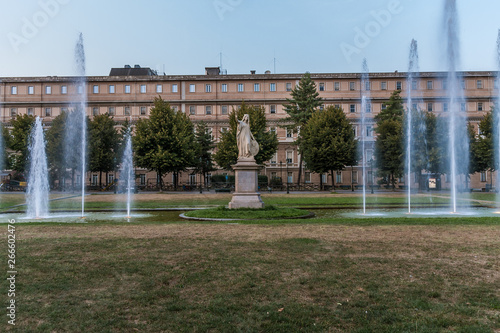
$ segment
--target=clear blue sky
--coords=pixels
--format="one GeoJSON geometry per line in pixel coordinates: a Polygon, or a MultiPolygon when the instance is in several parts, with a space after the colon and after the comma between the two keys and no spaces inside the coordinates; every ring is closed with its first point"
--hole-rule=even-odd
{"type": "MultiPolygon", "coordinates": [[[[420,67],[422,71],[444,70],[442,23],[444,0],[179,0],[32,0],[14,1],[0,0],[0,76],[23,76],[74,75],[74,46],[81,31],[84,35],[87,64],[87,75],[108,75],[110,68],[138,64],[171,74],[203,74],[205,66],[218,66],[221,51],[224,68],[231,74],[248,73],[252,68],[261,73],[268,69],[274,72],[274,57],[277,73],[330,72],[360,72],[363,57],[367,58],[370,71],[407,71],[409,45],[413,37],[419,42],[420,67]],[[358,31],[370,32],[363,37],[358,31]]],[[[496,42],[500,21],[500,0],[457,0],[460,19],[461,70],[497,70],[496,55],[496,42]]]]}

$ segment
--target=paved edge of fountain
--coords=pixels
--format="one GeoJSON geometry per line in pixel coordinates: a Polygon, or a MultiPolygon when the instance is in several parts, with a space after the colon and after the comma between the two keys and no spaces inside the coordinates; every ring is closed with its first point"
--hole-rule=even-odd
{"type": "MultiPolygon", "coordinates": [[[[252,221],[265,220],[263,219],[245,219],[243,218],[239,219],[235,219],[213,218],[202,218],[185,216],[183,212],[178,216],[180,217],[187,220],[200,221],[247,221],[252,221]]],[[[283,217],[269,218],[269,220],[273,220],[292,219],[304,219],[313,218],[316,214],[312,212],[308,212],[308,214],[302,216],[292,217],[283,217]]]]}

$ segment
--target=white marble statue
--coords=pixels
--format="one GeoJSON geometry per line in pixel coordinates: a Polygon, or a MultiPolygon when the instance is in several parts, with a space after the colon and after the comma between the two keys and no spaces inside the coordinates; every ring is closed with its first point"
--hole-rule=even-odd
{"type": "Polygon", "coordinates": [[[259,150],[259,146],[257,142],[254,138],[250,130],[249,115],[245,114],[242,120],[238,120],[237,137],[238,155],[238,159],[243,158],[252,158],[258,154],[259,150]]]}

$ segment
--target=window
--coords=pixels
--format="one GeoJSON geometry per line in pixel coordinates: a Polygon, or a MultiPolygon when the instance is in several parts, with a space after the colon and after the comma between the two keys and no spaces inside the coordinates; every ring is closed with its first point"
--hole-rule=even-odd
{"type": "Polygon", "coordinates": [[[276,112],[276,105],[270,105],[270,112],[271,114],[275,114],[276,112]]]}
{"type": "Polygon", "coordinates": [[[141,106],[140,109],[140,114],[142,115],[146,115],[147,111],[147,108],[145,106],[141,106]]]}
{"type": "Polygon", "coordinates": [[[270,130],[270,132],[272,132],[276,134],[277,132],[277,131],[276,127],[271,127],[270,130]]]}
{"type": "Polygon", "coordinates": [[[225,92],[223,93],[227,92],[227,84],[221,84],[221,92],[225,92]]]}
{"type": "Polygon", "coordinates": [[[260,83],[254,83],[254,92],[259,92],[260,90],[260,83]]]}
{"type": "Polygon", "coordinates": [[[350,113],[355,113],[356,109],[355,104],[350,104],[350,113]]]}
{"type": "Polygon", "coordinates": [[[212,113],[212,107],[210,106],[206,106],[205,109],[206,112],[204,113],[207,115],[211,115],[212,113]]]}
{"type": "Polygon", "coordinates": [[[412,103],[412,108],[413,110],[417,110],[417,104],[416,103],[412,103]]]}
{"type": "Polygon", "coordinates": [[[156,93],[162,93],[163,91],[163,86],[161,84],[157,84],[156,87],[156,93]]]}
{"type": "Polygon", "coordinates": [[[418,88],[417,86],[417,82],[416,80],[412,80],[411,86],[412,88],[410,89],[415,90],[419,89],[418,88]]]}
{"type": "Polygon", "coordinates": [[[206,93],[210,93],[211,91],[211,84],[206,84],[205,87],[205,91],[206,93]]]}
{"type": "Polygon", "coordinates": [[[306,183],[311,183],[311,172],[305,172],[304,177],[305,184],[306,183]]]}
{"type": "Polygon", "coordinates": [[[28,93],[29,95],[33,95],[34,93],[34,86],[28,86],[28,93]]]}
{"type": "Polygon", "coordinates": [[[366,127],[366,136],[368,137],[372,137],[373,135],[373,126],[369,125],[367,126],[366,127]]]}
{"type": "Polygon", "coordinates": [[[60,111],[61,109],[61,113],[64,113],[62,112],[67,113],[68,112],[68,108],[66,107],[61,107],[60,111]]]}
{"type": "Polygon", "coordinates": [[[276,83],[270,83],[270,90],[271,92],[275,92],[276,90],[276,83]]]}
{"type": "Polygon", "coordinates": [[[336,91],[340,91],[340,82],[334,82],[334,90],[336,91]]]}
{"type": "Polygon", "coordinates": [[[228,106],[226,105],[222,105],[221,108],[221,114],[223,115],[227,115],[228,113],[228,106]]]}
{"type": "Polygon", "coordinates": [[[52,108],[49,107],[45,108],[45,115],[46,117],[50,117],[51,115],[51,109],[52,108]]]}
{"type": "Polygon", "coordinates": [[[461,88],[464,89],[466,88],[466,84],[465,80],[461,80],[461,84],[460,82],[461,86],[461,88]]]}
{"type": "Polygon", "coordinates": [[[98,94],[99,92],[99,86],[98,85],[94,85],[93,88],[93,92],[94,94],[98,94]]]}
{"type": "Polygon", "coordinates": [[[443,112],[448,112],[449,107],[448,104],[449,103],[443,103],[443,112]]]}
{"type": "Polygon", "coordinates": [[[321,174],[321,179],[323,184],[326,184],[327,183],[327,179],[328,175],[326,174],[321,174]]]}
{"type": "Polygon", "coordinates": [[[371,113],[371,105],[370,103],[366,103],[365,108],[365,113],[371,113]]]}
{"type": "Polygon", "coordinates": [[[115,114],[115,107],[109,107],[108,109],[108,113],[110,116],[114,116],[115,114]]]}
{"type": "Polygon", "coordinates": [[[354,91],[355,89],[355,82],[349,82],[349,89],[350,91],[354,91]]]}
{"type": "Polygon", "coordinates": [[[84,86],[82,85],[78,85],[77,88],[77,93],[79,94],[83,94],[84,88],[84,86]]]}
{"type": "Polygon", "coordinates": [[[189,87],[189,91],[190,93],[194,93],[196,91],[195,84],[190,84],[189,87]]]}
{"type": "Polygon", "coordinates": [[[342,173],[341,171],[337,171],[336,174],[336,183],[338,184],[342,183],[342,173]]]}
{"type": "Polygon", "coordinates": [[[68,86],[65,85],[61,86],[61,94],[67,94],[67,87],[68,86]]]}
{"type": "Polygon", "coordinates": [[[482,102],[478,102],[478,105],[477,110],[479,111],[483,111],[483,103],[482,102]]]}
{"type": "Polygon", "coordinates": [[[11,95],[17,95],[18,91],[17,86],[12,86],[11,89],[11,95]]]}
{"type": "Polygon", "coordinates": [[[244,90],[244,85],[243,83],[239,83],[238,86],[238,92],[243,92],[244,90]]]}
{"type": "Polygon", "coordinates": [[[288,172],[287,179],[287,183],[293,183],[293,174],[292,172],[288,172]]]}
{"type": "Polygon", "coordinates": [[[466,103],[461,103],[460,108],[461,106],[461,111],[464,112],[466,111],[466,103]]]}
{"type": "Polygon", "coordinates": [[[190,106],[189,109],[189,114],[191,115],[195,115],[196,113],[196,107],[194,106],[190,106]]]}
{"type": "Polygon", "coordinates": [[[286,137],[288,138],[292,138],[293,135],[292,130],[288,129],[286,129],[286,137]]]}
{"type": "Polygon", "coordinates": [[[397,81],[396,84],[396,90],[402,90],[402,83],[401,81],[397,81]]]}
{"type": "Polygon", "coordinates": [[[178,91],[178,85],[176,84],[172,84],[172,93],[177,93],[178,91]]]}
{"type": "Polygon", "coordinates": [[[97,174],[93,174],[92,177],[92,186],[97,186],[98,182],[98,176],[97,174]]]}
{"type": "Polygon", "coordinates": [[[146,185],[146,176],[145,174],[141,174],[139,175],[140,181],[140,185],[146,185]]]}
{"type": "Polygon", "coordinates": [[[112,184],[114,181],[114,175],[112,174],[108,174],[107,184],[112,184]]]}
{"type": "Polygon", "coordinates": [[[129,116],[131,111],[129,106],[125,106],[124,109],[124,115],[129,116]]]}
{"type": "Polygon", "coordinates": [[[433,103],[427,103],[427,110],[428,112],[432,112],[433,110],[433,103]]]}
{"type": "Polygon", "coordinates": [[[49,95],[50,93],[51,95],[51,86],[46,86],[45,89],[45,93],[49,95]]]}
{"type": "Polygon", "coordinates": [[[145,89],[147,89],[145,84],[142,84],[140,87],[140,93],[146,93],[147,90],[145,89]]]}
{"type": "Polygon", "coordinates": [[[433,81],[429,80],[427,82],[427,90],[432,90],[433,88],[433,81]]]}
{"type": "Polygon", "coordinates": [[[33,116],[34,114],[34,109],[33,108],[29,108],[27,109],[27,113],[29,116],[33,116]]]}
{"type": "Polygon", "coordinates": [[[388,82],[385,81],[381,82],[381,90],[387,90],[387,83],[388,82]]]}
{"type": "Polygon", "coordinates": [[[286,151],[286,162],[287,164],[292,163],[293,163],[293,151],[286,151]]]}
{"type": "Polygon", "coordinates": [[[443,79],[442,82],[442,88],[443,90],[447,90],[448,88],[448,83],[447,79],[443,79]]]}
{"type": "Polygon", "coordinates": [[[17,114],[17,108],[12,108],[10,109],[11,117],[15,118],[17,114]]]}
{"type": "Polygon", "coordinates": [[[109,94],[114,94],[115,92],[115,85],[109,85],[109,94]]]}
{"type": "Polygon", "coordinates": [[[365,91],[370,91],[371,89],[370,90],[371,86],[371,82],[369,81],[365,81],[365,91]]]}
{"type": "Polygon", "coordinates": [[[94,107],[92,110],[93,116],[95,116],[99,115],[99,109],[98,107],[94,107]]]}
{"type": "Polygon", "coordinates": [[[175,112],[179,111],[178,110],[178,106],[172,106],[172,110],[175,112]]]}
{"type": "Polygon", "coordinates": [[[477,80],[476,83],[477,89],[482,89],[483,87],[482,80],[477,80]]]}
{"type": "Polygon", "coordinates": [[[131,86],[129,85],[125,85],[125,90],[124,90],[126,94],[130,94],[131,92],[131,86]]]}
{"type": "Polygon", "coordinates": [[[482,182],[486,182],[487,180],[486,175],[486,171],[485,173],[484,171],[480,173],[480,181],[482,182]]]}
{"type": "Polygon", "coordinates": [[[381,110],[386,110],[387,106],[387,104],[382,104],[381,106],[381,110]]]}
{"type": "Polygon", "coordinates": [[[325,84],[323,83],[319,83],[319,91],[325,91],[325,84]]]}
{"type": "Polygon", "coordinates": [[[339,107],[340,109],[340,104],[335,104],[334,107],[338,109],[339,107]]]}

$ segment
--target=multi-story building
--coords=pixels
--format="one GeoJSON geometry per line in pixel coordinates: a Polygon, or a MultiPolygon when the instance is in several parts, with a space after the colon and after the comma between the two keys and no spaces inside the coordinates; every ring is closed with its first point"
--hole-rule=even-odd
{"type": "MultiPolygon", "coordinates": [[[[63,111],[71,108],[73,103],[86,93],[87,113],[90,117],[108,112],[119,122],[131,117],[133,121],[143,117],[147,117],[155,97],[160,96],[174,108],[189,115],[194,122],[203,121],[207,123],[215,140],[219,139],[220,132],[228,128],[228,113],[243,102],[265,107],[269,129],[276,131],[279,141],[279,150],[261,172],[269,177],[281,177],[286,182],[295,183],[297,179],[299,158],[295,141],[297,135],[280,126],[286,115],[283,106],[291,91],[300,81],[302,74],[272,74],[267,70],[263,75],[257,73],[228,75],[221,73],[218,67],[206,69],[205,75],[157,75],[154,71],[137,66],[112,69],[109,76],[91,76],[86,78],[86,88],[78,87],[76,77],[1,77],[0,89],[1,121],[6,123],[18,114],[28,114],[42,117],[45,124],[50,125],[51,120],[63,111]]],[[[361,88],[361,73],[311,74],[325,106],[333,105],[341,107],[353,124],[358,138],[363,135],[367,144],[365,161],[369,161],[373,155],[374,125],[373,117],[380,112],[394,90],[401,90],[401,97],[406,98],[407,82],[406,73],[395,72],[391,73],[369,73],[369,84],[361,88]],[[370,100],[365,113],[367,120],[365,128],[361,128],[360,122],[362,93],[369,90],[370,100]]],[[[467,112],[468,121],[476,125],[495,103],[497,90],[494,72],[462,72],[461,81],[465,99],[460,107],[467,112]]],[[[447,72],[423,72],[411,84],[419,96],[417,106],[436,115],[445,115],[449,110],[446,96],[447,72]]],[[[338,171],[335,175],[335,184],[346,185],[361,183],[362,174],[359,166],[338,171]]],[[[331,175],[317,175],[303,169],[301,177],[304,184],[319,184],[321,176],[324,184],[332,184],[331,175]]],[[[491,182],[494,175],[485,173],[471,176],[471,187],[480,188],[491,182]]],[[[156,182],[155,176],[144,172],[140,177],[141,183],[156,182]]],[[[182,177],[184,182],[195,181],[195,177],[187,174],[182,177]]],[[[443,180],[443,187],[447,186],[443,180]]]]}

